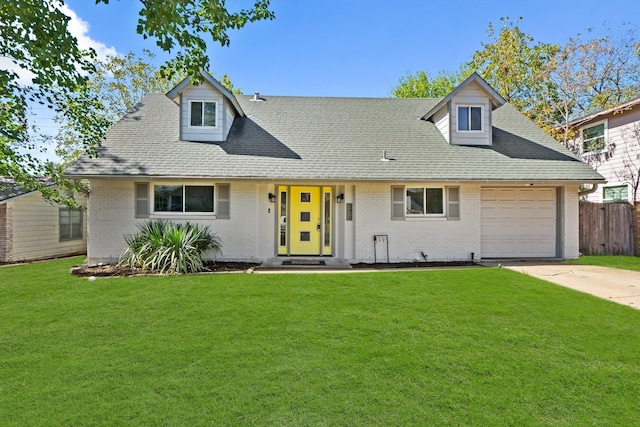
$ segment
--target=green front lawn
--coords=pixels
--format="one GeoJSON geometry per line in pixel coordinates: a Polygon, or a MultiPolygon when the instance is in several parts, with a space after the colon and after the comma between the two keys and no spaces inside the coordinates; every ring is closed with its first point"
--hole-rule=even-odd
{"type": "Polygon", "coordinates": [[[557,286],[505,269],[480,269],[343,274],[258,275],[232,274],[106,279],[94,281],[69,276],[68,269],[77,259],[0,268],[0,425],[279,425],[637,425],[640,376],[640,311],[557,286]]]}
{"type": "Polygon", "coordinates": [[[602,255],[583,256],[576,260],[566,260],[567,263],[583,265],[591,265],[615,268],[623,269],[627,270],[640,271],[640,257],[626,256],[602,255]]]}

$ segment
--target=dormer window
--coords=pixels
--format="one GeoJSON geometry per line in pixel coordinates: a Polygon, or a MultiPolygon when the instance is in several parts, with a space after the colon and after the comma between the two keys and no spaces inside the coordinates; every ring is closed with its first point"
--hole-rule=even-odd
{"type": "Polygon", "coordinates": [[[457,130],[462,132],[471,131],[482,131],[482,114],[483,106],[473,106],[467,105],[465,106],[458,106],[457,114],[457,130]]]}
{"type": "Polygon", "coordinates": [[[216,127],[216,102],[198,101],[190,101],[190,127],[216,127]]]}

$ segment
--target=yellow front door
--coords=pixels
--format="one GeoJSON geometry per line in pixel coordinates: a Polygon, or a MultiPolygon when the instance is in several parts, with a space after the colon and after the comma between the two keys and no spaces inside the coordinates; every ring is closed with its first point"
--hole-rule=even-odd
{"type": "Polygon", "coordinates": [[[291,203],[290,208],[289,237],[289,255],[321,255],[321,232],[323,227],[322,220],[322,194],[321,187],[303,186],[290,186],[289,196],[291,203]]]}

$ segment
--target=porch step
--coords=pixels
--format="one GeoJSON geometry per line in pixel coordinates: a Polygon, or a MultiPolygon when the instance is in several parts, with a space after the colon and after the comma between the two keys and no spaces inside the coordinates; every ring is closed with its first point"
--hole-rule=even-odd
{"type": "Polygon", "coordinates": [[[266,260],[257,268],[261,270],[335,270],[352,269],[351,264],[347,261],[343,259],[331,258],[309,258],[287,257],[275,257],[266,260]]]}

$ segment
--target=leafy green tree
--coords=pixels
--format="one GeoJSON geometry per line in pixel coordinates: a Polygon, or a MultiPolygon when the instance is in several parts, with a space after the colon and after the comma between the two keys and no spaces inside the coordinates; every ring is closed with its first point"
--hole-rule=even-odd
{"type": "Polygon", "coordinates": [[[392,89],[392,96],[400,98],[437,98],[444,97],[454,89],[473,72],[467,67],[462,66],[458,72],[453,72],[442,70],[433,79],[426,71],[421,71],[414,74],[409,73],[405,76],[399,79],[398,85],[392,89]]]}
{"type": "MultiPolygon", "coordinates": [[[[68,27],[69,18],[61,10],[65,0],[13,0],[0,2],[0,25],[2,32],[0,39],[0,58],[10,62],[11,66],[0,70],[0,175],[10,176],[29,189],[38,189],[53,200],[66,199],[62,193],[54,193],[34,178],[39,175],[48,175],[59,183],[66,183],[59,168],[24,151],[34,148],[41,139],[29,118],[29,105],[38,104],[49,108],[81,138],[79,144],[87,154],[93,155],[110,123],[101,102],[92,96],[87,77],[95,72],[96,51],[79,49],[76,38],[70,34],[68,27]],[[29,81],[24,81],[24,74],[29,75],[29,81]]],[[[241,28],[249,22],[275,18],[269,7],[269,0],[256,0],[251,8],[230,13],[223,1],[191,0],[143,0],[140,4],[137,32],[143,37],[155,39],[159,48],[168,52],[177,52],[172,60],[162,68],[167,79],[183,75],[193,75],[195,84],[200,81],[199,70],[210,68],[206,53],[207,39],[225,46],[231,42],[227,31],[241,28]]],[[[96,0],[96,3],[108,4],[110,0],[96,0]]]]}
{"type": "Polygon", "coordinates": [[[488,36],[492,39],[490,43],[482,43],[482,49],[475,52],[469,64],[470,68],[475,70],[499,93],[509,102],[515,106],[522,112],[539,123],[544,125],[550,112],[546,103],[547,98],[556,96],[555,89],[549,78],[552,69],[551,65],[555,56],[561,50],[558,44],[534,43],[534,38],[521,30],[517,25],[520,19],[511,22],[507,16],[501,19],[502,24],[498,32],[490,23],[488,30],[488,36]]]}

